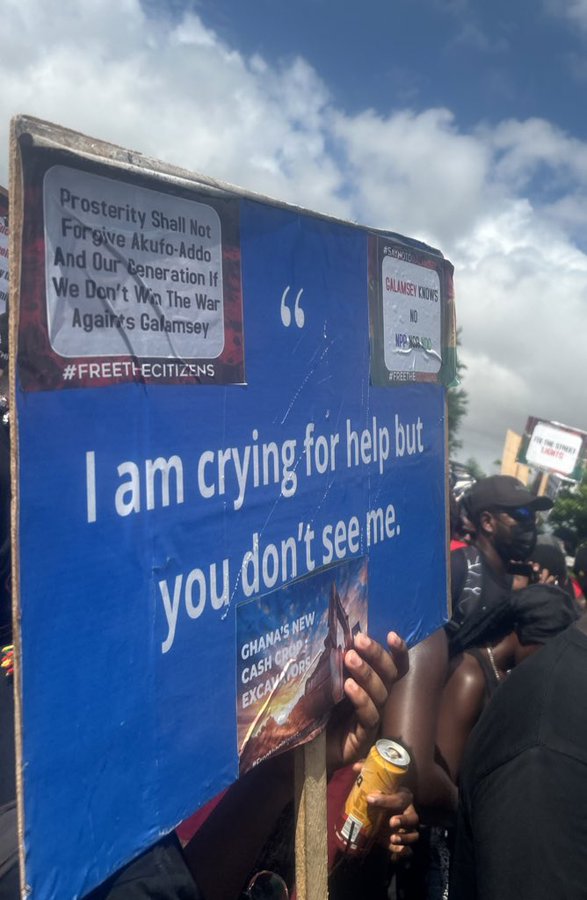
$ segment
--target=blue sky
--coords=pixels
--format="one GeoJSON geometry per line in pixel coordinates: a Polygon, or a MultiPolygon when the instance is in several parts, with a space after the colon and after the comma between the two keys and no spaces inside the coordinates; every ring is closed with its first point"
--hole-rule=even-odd
{"type": "MultiPolygon", "coordinates": [[[[28,113],[267,195],[336,216],[418,237],[440,248],[453,263],[470,409],[462,430],[464,459],[474,455],[486,469],[501,455],[505,429],[521,430],[529,414],[587,429],[585,335],[587,331],[587,125],[584,96],[587,80],[587,0],[366,0],[350,3],[331,0],[170,0],[64,0],[56,5],[37,0],[5,0],[3,7],[3,53],[0,59],[0,116],[6,130],[12,114],[28,113]]],[[[7,184],[7,141],[0,148],[0,184],[7,184]]]]}
{"type": "MultiPolygon", "coordinates": [[[[258,53],[274,64],[300,54],[312,65],[330,87],[335,103],[352,113],[371,106],[384,115],[400,105],[419,109],[446,105],[457,114],[462,127],[473,127],[482,120],[492,125],[510,116],[524,118],[541,116],[583,138],[587,132],[587,118],[578,115],[587,78],[584,37],[565,15],[556,15],[556,7],[541,6],[538,0],[494,0],[490,3],[473,0],[366,0],[346,3],[329,0],[213,0],[193,7],[219,36],[248,55],[258,53]]],[[[173,4],[178,13],[186,4],[173,4]]]]}

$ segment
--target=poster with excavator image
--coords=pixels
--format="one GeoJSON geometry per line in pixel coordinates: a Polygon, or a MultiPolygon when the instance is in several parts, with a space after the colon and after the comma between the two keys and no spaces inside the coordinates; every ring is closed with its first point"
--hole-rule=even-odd
{"type": "Polygon", "coordinates": [[[367,630],[368,568],[365,557],[346,561],[299,580],[256,601],[243,604],[237,608],[237,725],[241,774],[274,753],[311,739],[324,724],[330,710],[343,696],[344,673],[343,659],[356,633],[367,630]]]}

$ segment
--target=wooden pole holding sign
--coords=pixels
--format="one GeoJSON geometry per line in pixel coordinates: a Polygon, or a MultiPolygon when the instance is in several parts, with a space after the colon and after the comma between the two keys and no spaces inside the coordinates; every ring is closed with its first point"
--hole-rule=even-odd
{"type": "Polygon", "coordinates": [[[4,314],[7,310],[7,306],[9,283],[9,265],[8,246],[9,238],[8,197],[8,192],[4,187],[0,185],[0,315],[4,314]]]}
{"type": "Polygon", "coordinates": [[[10,427],[11,460],[11,559],[12,621],[15,665],[14,670],[14,696],[16,751],[16,771],[19,859],[21,891],[22,898],[28,896],[25,873],[24,808],[24,786],[22,740],[23,698],[22,689],[22,657],[20,596],[19,483],[19,445],[18,422],[16,414],[16,382],[18,334],[20,310],[21,256],[23,218],[22,169],[18,144],[18,128],[13,120],[10,133],[10,175],[9,190],[10,212],[9,247],[9,402],[11,412],[10,427]]]}
{"type": "Polygon", "coordinates": [[[325,731],[322,731],[316,738],[296,751],[295,772],[296,807],[296,888],[298,900],[325,900],[328,896],[327,843],[326,744],[325,731]]]}

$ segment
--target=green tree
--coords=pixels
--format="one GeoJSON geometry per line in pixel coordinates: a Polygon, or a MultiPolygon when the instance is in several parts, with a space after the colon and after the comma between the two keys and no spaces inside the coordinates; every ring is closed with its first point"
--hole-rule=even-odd
{"type": "Polygon", "coordinates": [[[457,450],[461,449],[462,445],[462,441],[458,439],[458,433],[463,417],[466,415],[468,407],[468,395],[466,391],[462,386],[462,377],[467,367],[460,359],[458,353],[458,349],[461,344],[461,332],[459,328],[457,332],[457,377],[460,384],[447,390],[448,447],[449,459],[453,458],[457,450]]]}
{"type": "Polygon", "coordinates": [[[482,469],[480,465],[474,457],[469,457],[465,463],[465,465],[471,473],[475,479],[479,480],[486,477],[486,473],[482,469]]]}
{"type": "Polygon", "coordinates": [[[549,523],[556,527],[571,530],[576,535],[579,545],[587,540],[587,474],[585,474],[580,484],[560,491],[549,517],[549,523]]]}

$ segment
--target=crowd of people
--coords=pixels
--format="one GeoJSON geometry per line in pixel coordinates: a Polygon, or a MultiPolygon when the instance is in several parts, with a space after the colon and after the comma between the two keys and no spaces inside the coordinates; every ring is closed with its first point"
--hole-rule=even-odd
{"type": "MultiPolygon", "coordinates": [[[[387,649],[364,634],[355,635],[353,648],[346,653],[345,701],[333,713],[326,734],[328,776],[330,897],[334,900],[532,900],[586,896],[587,868],[582,850],[587,834],[587,717],[583,711],[582,688],[587,685],[587,615],[583,611],[587,589],[587,544],[577,550],[573,579],[567,572],[564,554],[554,538],[538,535],[537,516],[553,504],[547,497],[537,497],[512,476],[493,476],[474,483],[454,509],[451,554],[452,616],[447,623],[408,651],[400,636],[390,631],[387,649]],[[358,857],[345,855],[334,841],[334,824],[362,759],[378,736],[396,740],[410,752],[411,764],[405,783],[392,794],[374,794],[368,799],[373,810],[383,810],[383,826],[367,852],[358,857]]],[[[293,751],[263,762],[200,812],[189,829],[168,835],[89,895],[93,900],[145,898],[192,900],[284,899],[295,894],[293,751]]],[[[4,656],[0,678],[1,732],[0,825],[0,900],[18,898],[9,578],[10,562],[8,433],[6,423],[0,423],[0,456],[2,543],[0,550],[0,633],[4,656]]]]}
{"type": "Polygon", "coordinates": [[[402,900],[501,900],[505,898],[584,897],[585,872],[575,864],[584,836],[583,758],[587,749],[581,691],[585,676],[579,673],[587,623],[580,604],[587,584],[583,567],[587,548],[579,548],[576,559],[577,586],[568,577],[563,553],[555,539],[537,536],[537,513],[552,506],[550,499],[533,495],[517,479],[497,475],[477,482],[465,496],[454,522],[457,539],[451,552],[452,616],[447,624],[409,651],[409,672],[393,685],[383,713],[382,733],[408,747],[413,759],[408,781],[422,828],[411,865],[397,869],[380,851],[351,869],[353,877],[337,887],[336,900],[361,897],[383,900],[394,896],[402,900]],[[393,873],[395,894],[389,893],[393,873]]]}

